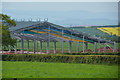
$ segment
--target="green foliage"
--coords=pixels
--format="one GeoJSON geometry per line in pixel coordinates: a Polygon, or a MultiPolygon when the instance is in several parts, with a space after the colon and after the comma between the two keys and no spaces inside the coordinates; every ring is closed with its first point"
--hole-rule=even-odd
{"type": "MultiPolygon", "coordinates": [[[[0,18],[2,18],[2,34],[1,32],[2,36],[2,47],[3,45],[5,49],[6,47],[7,49],[8,45],[14,46],[16,42],[16,40],[11,38],[10,31],[9,32],[9,27],[14,26],[16,25],[15,21],[11,19],[10,18],[10,17],[4,14],[0,14],[1,17],[0,18]]],[[[1,25],[1,24],[0,23],[0,25],[1,25]]]]}
{"type": "Polygon", "coordinates": [[[10,33],[8,26],[2,25],[2,44],[4,47],[8,47],[9,44],[11,44],[11,46],[14,46],[16,42],[16,40],[11,38],[10,33]]]}
{"type": "Polygon", "coordinates": [[[14,20],[15,19],[10,19],[10,16],[4,14],[0,14],[0,15],[2,18],[2,24],[5,25],[10,26],[8,27],[15,26],[16,26],[16,24],[14,20]]]}
{"type": "Polygon", "coordinates": [[[57,55],[43,54],[39,55],[41,54],[21,54],[23,55],[19,54],[15,54],[13,55],[3,55],[2,58],[3,61],[30,61],[45,62],[53,62],[68,63],[81,63],[96,64],[117,64],[118,62],[118,60],[119,56],[117,55],[59,55],[55,54],[57,55]]]}

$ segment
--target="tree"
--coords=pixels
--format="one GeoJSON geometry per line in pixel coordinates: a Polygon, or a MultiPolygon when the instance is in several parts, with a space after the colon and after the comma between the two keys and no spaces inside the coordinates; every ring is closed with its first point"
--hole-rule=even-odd
{"type": "Polygon", "coordinates": [[[0,24],[1,29],[2,31],[1,32],[2,36],[1,34],[2,38],[2,46],[5,48],[3,49],[8,48],[8,47],[10,44],[13,48],[16,42],[16,40],[11,38],[10,31],[9,32],[9,27],[14,26],[16,26],[16,24],[14,20],[12,19],[10,19],[10,17],[4,14],[0,14],[0,18],[1,20],[0,21],[2,21],[0,24]]]}

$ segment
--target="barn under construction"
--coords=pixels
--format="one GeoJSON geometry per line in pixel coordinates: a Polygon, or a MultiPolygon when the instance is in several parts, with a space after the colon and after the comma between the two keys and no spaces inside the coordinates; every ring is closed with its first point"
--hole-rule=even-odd
{"type": "MultiPolygon", "coordinates": [[[[33,42],[33,53],[35,53],[35,42],[38,41],[40,42],[40,54],[42,54],[42,41],[47,42],[47,49],[46,54],[49,54],[50,52],[50,42],[54,42],[54,55],[56,52],[56,42],[61,42],[61,52],[64,53],[63,48],[63,42],[65,42],[69,43],[69,53],[72,53],[72,42],[78,43],[77,44],[77,49],[76,49],[78,54],[80,52],[79,49],[79,43],[83,43],[84,46],[85,44],[85,50],[83,46],[82,50],[83,48],[83,53],[88,51],[88,43],[90,43],[94,44],[94,52],[100,52],[99,51],[99,47],[100,49],[99,45],[102,44],[104,45],[104,52],[106,52],[106,43],[113,45],[113,52],[116,52],[116,43],[109,40],[110,41],[100,38],[96,37],[92,35],[89,35],[85,33],[81,32],[65,27],[60,26],[52,23],[48,22],[48,20],[43,20],[45,21],[16,21],[16,27],[10,27],[11,37],[21,41],[21,53],[24,54],[24,40],[28,41],[27,42],[27,53],[29,53],[29,41],[32,40],[33,42]],[[98,43],[98,47],[97,45],[98,43]],[[98,51],[97,50],[98,48],[98,51]]],[[[15,53],[17,53],[17,44],[16,42],[15,49],[15,53]]]]}

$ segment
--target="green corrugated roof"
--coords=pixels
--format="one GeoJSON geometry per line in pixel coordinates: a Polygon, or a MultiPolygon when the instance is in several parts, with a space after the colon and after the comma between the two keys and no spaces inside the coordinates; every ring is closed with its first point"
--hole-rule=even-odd
{"type": "Polygon", "coordinates": [[[17,20],[16,25],[15,27],[11,27],[9,28],[11,32],[12,31],[17,30],[18,29],[27,27],[33,25],[41,23],[39,22],[26,21],[18,21],[17,20]]]}

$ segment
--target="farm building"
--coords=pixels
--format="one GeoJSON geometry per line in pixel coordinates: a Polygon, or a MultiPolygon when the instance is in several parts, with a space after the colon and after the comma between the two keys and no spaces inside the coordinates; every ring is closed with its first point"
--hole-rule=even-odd
{"type": "MultiPolygon", "coordinates": [[[[109,40],[106,40],[99,37],[95,37],[94,35],[90,35],[82,32],[80,32],[76,30],[74,30],[70,28],[64,27],[48,22],[48,20],[46,19],[43,21],[30,21],[32,20],[28,21],[16,21],[16,27],[10,27],[11,37],[21,41],[21,52],[23,55],[24,51],[24,40],[28,41],[27,42],[27,53],[29,53],[29,40],[32,40],[33,42],[33,53],[35,53],[35,46],[36,48],[35,44],[36,40],[38,42],[39,40],[40,44],[40,54],[42,54],[42,42],[47,42],[47,49],[46,53],[49,54],[50,52],[50,42],[54,42],[54,55],[56,52],[56,42],[61,42],[61,50],[62,54],[64,52],[63,49],[63,42],[65,42],[69,43],[69,53],[72,53],[72,42],[78,43],[77,44],[77,49],[76,49],[78,54],[79,52],[79,43],[82,43],[82,45],[85,45],[85,50],[83,46],[82,50],[83,48],[83,53],[88,51],[88,43],[92,43],[94,46],[94,52],[97,52],[97,45],[95,44],[98,44],[98,53],[99,51],[99,45],[102,44],[104,45],[104,52],[106,52],[106,43],[113,45],[113,52],[116,52],[116,43],[109,40]]],[[[17,44],[16,42],[15,49],[15,53],[17,53],[17,44]]],[[[11,50],[11,46],[10,49],[8,50],[11,50]]]]}

